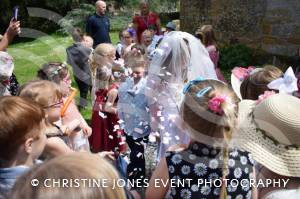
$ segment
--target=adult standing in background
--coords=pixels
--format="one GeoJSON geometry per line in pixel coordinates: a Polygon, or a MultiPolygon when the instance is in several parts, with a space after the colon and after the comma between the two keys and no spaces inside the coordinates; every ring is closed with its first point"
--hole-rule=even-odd
{"type": "MultiPolygon", "coordinates": [[[[17,20],[12,19],[5,33],[0,39],[0,51],[6,51],[7,48],[10,42],[21,32],[20,21],[15,21],[17,20]]],[[[0,84],[6,86],[11,95],[16,95],[18,91],[19,85],[19,84],[16,77],[14,73],[13,72],[9,79],[9,81],[4,81],[4,82],[0,80],[0,84]]],[[[1,64],[1,60],[0,62],[1,64]]]]}
{"type": "Polygon", "coordinates": [[[137,35],[137,41],[140,45],[141,42],[142,34],[145,30],[149,28],[150,25],[155,25],[157,30],[157,35],[160,35],[160,19],[158,15],[156,13],[150,12],[149,5],[149,4],[145,2],[141,2],[140,7],[141,14],[133,17],[133,22],[134,26],[133,26],[136,31],[137,35]]]}
{"type": "Polygon", "coordinates": [[[86,31],[93,39],[94,40],[94,44],[93,47],[95,48],[98,44],[105,43],[111,43],[111,40],[109,35],[110,27],[110,23],[109,18],[105,15],[106,9],[106,3],[103,1],[100,0],[95,3],[96,11],[96,13],[94,15],[90,16],[88,20],[87,19],[86,31]]]}

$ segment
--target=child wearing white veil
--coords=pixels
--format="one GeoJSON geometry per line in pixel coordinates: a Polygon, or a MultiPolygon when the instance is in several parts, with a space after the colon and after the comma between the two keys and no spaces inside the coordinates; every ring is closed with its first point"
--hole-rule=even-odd
{"type": "Polygon", "coordinates": [[[160,135],[160,146],[158,158],[164,157],[166,150],[171,146],[177,144],[189,144],[189,137],[185,132],[184,125],[179,115],[179,108],[183,99],[183,88],[185,83],[200,76],[206,79],[218,79],[212,62],[206,49],[195,37],[188,33],[177,31],[172,31],[165,36],[155,51],[149,67],[147,88],[148,88],[149,103],[151,118],[151,127],[153,132],[158,132],[160,135]]]}

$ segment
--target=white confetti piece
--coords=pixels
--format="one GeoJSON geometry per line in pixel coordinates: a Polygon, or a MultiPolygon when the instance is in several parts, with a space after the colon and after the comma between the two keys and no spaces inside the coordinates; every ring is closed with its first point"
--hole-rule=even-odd
{"type": "Polygon", "coordinates": [[[139,152],[137,155],[138,159],[139,158],[144,154],[140,152],[139,152]]]}
{"type": "Polygon", "coordinates": [[[113,139],[113,136],[111,135],[109,135],[109,139],[113,139]]]}
{"type": "Polygon", "coordinates": [[[165,127],[161,125],[158,127],[162,130],[166,129],[165,128],[165,127]]]}
{"type": "Polygon", "coordinates": [[[122,141],[123,142],[119,142],[119,144],[120,146],[126,144],[126,142],[122,141]]]}
{"type": "Polygon", "coordinates": [[[104,119],[105,119],[108,117],[105,115],[106,114],[100,111],[99,112],[99,116],[104,119]]]}
{"type": "Polygon", "coordinates": [[[154,143],[156,142],[156,137],[153,135],[149,135],[149,142],[154,143]]]}
{"type": "Polygon", "coordinates": [[[169,76],[171,76],[173,75],[169,72],[167,72],[165,73],[169,76]]]}
{"type": "Polygon", "coordinates": [[[165,144],[169,144],[169,138],[168,137],[164,137],[163,140],[164,145],[165,144]]]}
{"type": "Polygon", "coordinates": [[[160,119],[162,122],[165,121],[164,117],[160,117],[160,119]]]}
{"type": "Polygon", "coordinates": [[[179,136],[175,136],[176,141],[177,140],[180,140],[179,136]]]}
{"type": "Polygon", "coordinates": [[[114,129],[119,130],[120,128],[120,126],[118,125],[114,125],[114,129]]]}
{"type": "Polygon", "coordinates": [[[120,124],[124,123],[124,121],[122,120],[118,120],[119,125],[120,124]]]}
{"type": "Polygon", "coordinates": [[[134,128],[134,131],[140,134],[143,134],[143,130],[139,128],[134,128]]]}
{"type": "Polygon", "coordinates": [[[123,158],[127,163],[128,165],[130,162],[129,158],[126,156],[123,158]]]}
{"type": "Polygon", "coordinates": [[[149,112],[149,108],[145,107],[146,111],[149,112]]]}
{"type": "Polygon", "coordinates": [[[162,116],[161,111],[158,111],[157,114],[158,117],[162,116]]]}

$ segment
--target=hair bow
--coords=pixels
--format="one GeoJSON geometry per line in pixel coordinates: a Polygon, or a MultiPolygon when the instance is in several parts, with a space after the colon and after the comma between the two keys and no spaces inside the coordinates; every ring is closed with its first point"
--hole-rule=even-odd
{"type": "Polygon", "coordinates": [[[296,78],[294,73],[292,67],[289,67],[285,73],[284,76],[275,80],[274,80],[267,85],[268,88],[270,89],[274,89],[279,90],[280,93],[283,93],[292,94],[293,92],[298,90],[297,83],[297,78],[296,78]]]}
{"type": "Polygon", "coordinates": [[[228,102],[228,97],[225,95],[218,95],[209,100],[208,105],[208,109],[215,113],[216,114],[221,116],[225,113],[224,112],[222,108],[222,104],[225,102],[228,102]]]}
{"type": "Polygon", "coordinates": [[[189,90],[191,86],[196,84],[197,83],[204,81],[204,78],[202,77],[198,77],[195,79],[190,81],[185,85],[183,89],[183,93],[186,94],[189,90]]]}
{"type": "Polygon", "coordinates": [[[255,68],[254,66],[250,66],[247,68],[239,67],[235,67],[232,71],[233,75],[241,81],[242,81],[250,75],[251,73],[255,68]]]}

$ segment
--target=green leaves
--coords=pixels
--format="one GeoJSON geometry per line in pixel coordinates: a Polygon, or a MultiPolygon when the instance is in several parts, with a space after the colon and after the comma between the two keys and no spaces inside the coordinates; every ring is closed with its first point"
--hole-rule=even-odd
{"type": "Polygon", "coordinates": [[[237,66],[247,66],[251,64],[252,54],[253,54],[251,49],[244,45],[240,44],[233,44],[235,45],[226,46],[221,48],[220,51],[220,61],[219,59],[220,68],[224,70],[231,69],[237,66]]]}

